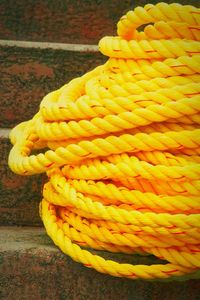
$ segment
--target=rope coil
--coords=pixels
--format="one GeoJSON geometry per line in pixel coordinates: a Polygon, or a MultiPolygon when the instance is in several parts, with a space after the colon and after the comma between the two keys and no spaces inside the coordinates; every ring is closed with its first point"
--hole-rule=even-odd
{"type": "Polygon", "coordinates": [[[117,26],[118,30],[118,37],[104,37],[99,43],[99,50],[109,58],[107,62],[79,78],[74,79],[59,89],[50,93],[42,99],[39,111],[31,120],[19,124],[11,131],[10,138],[13,146],[9,156],[9,166],[16,174],[27,175],[46,172],[48,180],[43,189],[43,199],[40,206],[41,217],[48,234],[62,251],[77,261],[100,272],[120,277],[150,279],[176,279],[184,275],[191,277],[199,273],[200,263],[200,97],[200,34],[200,9],[187,5],[159,3],[135,8],[120,19],[117,26]],[[159,264],[149,265],[132,265],[105,259],[99,255],[93,255],[88,248],[131,254],[138,253],[142,255],[152,254],[163,261],[159,264]],[[35,150],[40,150],[40,154],[31,154],[35,150]],[[142,24],[144,28],[142,32],[138,29],[142,24]]]}

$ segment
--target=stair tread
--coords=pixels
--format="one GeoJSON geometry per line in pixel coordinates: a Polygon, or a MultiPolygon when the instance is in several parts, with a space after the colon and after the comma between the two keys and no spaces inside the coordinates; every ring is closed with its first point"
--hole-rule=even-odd
{"type": "Polygon", "coordinates": [[[58,251],[46,234],[44,228],[38,227],[26,227],[6,226],[1,226],[0,229],[0,248],[2,252],[9,251],[25,251],[33,249],[33,247],[39,249],[48,250],[53,252],[58,251]]]}
{"type": "MultiPolygon", "coordinates": [[[[200,280],[191,280],[183,282],[160,282],[134,281],[123,278],[117,278],[96,272],[95,270],[86,268],[80,264],[73,261],[54,246],[52,241],[48,238],[43,228],[29,227],[15,227],[0,227],[0,266],[2,271],[0,285],[2,291],[1,295],[3,299],[27,300],[25,299],[42,300],[46,299],[51,300],[59,299],[80,300],[102,300],[100,299],[111,300],[119,299],[126,300],[132,299],[143,300],[166,300],[170,299],[183,300],[189,299],[197,300],[199,295],[200,280]]],[[[111,254],[104,252],[104,256],[108,258],[111,254]]],[[[136,259],[130,258],[137,263],[136,259]]],[[[121,255],[123,261],[125,256],[121,255]]]]}
{"type": "MultiPolygon", "coordinates": [[[[24,251],[33,250],[33,246],[37,250],[39,249],[45,251],[47,250],[51,252],[56,252],[62,254],[66,260],[67,256],[61,253],[61,252],[53,243],[49,237],[48,237],[44,228],[27,226],[23,227],[17,226],[0,226],[0,243],[1,251],[24,251]]],[[[104,251],[96,251],[92,249],[90,251],[96,254],[102,253],[106,259],[111,259],[116,256],[120,263],[125,259],[129,263],[139,263],[137,262],[152,264],[158,262],[158,261],[155,257],[151,256],[130,255],[122,254],[117,254],[104,251]]]]}

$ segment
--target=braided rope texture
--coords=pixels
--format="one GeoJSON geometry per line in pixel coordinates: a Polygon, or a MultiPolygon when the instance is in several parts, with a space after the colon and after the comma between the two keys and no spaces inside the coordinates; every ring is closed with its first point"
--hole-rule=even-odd
{"type": "Polygon", "coordinates": [[[78,262],[103,273],[133,279],[177,279],[184,275],[189,279],[199,273],[200,265],[200,98],[200,25],[200,9],[187,5],[159,3],[135,8],[120,19],[117,25],[118,36],[114,37],[105,37],[99,41],[99,48],[102,53],[109,57],[107,62],[79,78],[74,79],[59,89],[50,93],[42,99],[39,111],[31,120],[21,123],[12,130],[10,136],[13,147],[9,156],[9,166],[16,174],[27,175],[46,172],[49,181],[44,184],[42,201],[40,207],[40,214],[48,234],[62,251],[78,262]],[[160,263],[151,265],[133,265],[105,259],[100,255],[93,255],[91,249],[131,254],[153,255],[160,259],[160,263]]]}

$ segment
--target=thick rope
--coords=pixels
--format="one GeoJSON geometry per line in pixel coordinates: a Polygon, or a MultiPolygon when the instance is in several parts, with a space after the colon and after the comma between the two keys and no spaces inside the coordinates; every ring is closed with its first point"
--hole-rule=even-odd
{"type": "Polygon", "coordinates": [[[45,96],[41,103],[39,112],[31,120],[21,123],[13,129],[10,136],[13,146],[9,158],[10,168],[17,174],[26,175],[47,172],[48,180],[43,189],[43,199],[40,206],[41,216],[48,234],[62,251],[87,267],[115,276],[131,278],[157,279],[178,278],[183,275],[193,277],[200,269],[200,98],[200,34],[200,10],[195,7],[160,3],[156,5],[148,4],[144,8],[138,7],[121,18],[118,24],[118,37],[104,37],[99,44],[100,51],[109,57],[107,62],[79,78],[73,80],[59,89],[45,96]],[[159,264],[147,265],[134,265],[107,260],[90,252],[89,248],[131,254],[138,253],[142,255],[152,254],[163,261],[159,264]],[[31,153],[34,149],[41,152],[35,155],[31,153]],[[144,29],[139,31],[141,24],[144,29]]]}

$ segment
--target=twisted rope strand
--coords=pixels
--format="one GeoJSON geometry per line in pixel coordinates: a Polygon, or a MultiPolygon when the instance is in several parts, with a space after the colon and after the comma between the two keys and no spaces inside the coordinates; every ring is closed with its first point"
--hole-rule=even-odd
{"type": "Polygon", "coordinates": [[[159,3],[135,8],[120,19],[117,26],[118,37],[104,37],[99,43],[100,52],[110,57],[107,62],[82,76],[72,80],[57,90],[50,93],[43,98],[38,113],[30,120],[17,125],[11,132],[10,137],[13,146],[9,156],[9,167],[18,174],[27,175],[46,172],[49,180],[43,186],[43,197],[40,207],[40,214],[48,234],[62,251],[85,266],[110,275],[132,279],[175,279],[185,275],[189,278],[196,277],[200,267],[200,80],[200,9],[187,5],[159,3]],[[152,265],[119,263],[112,260],[107,260],[100,256],[101,250],[125,253],[131,255],[154,255],[161,261],[152,265]],[[98,255],[92,254],[91,247],[100,253],[98,255]],[[36,148],[39,154],[31,154],[36,148]]]}

